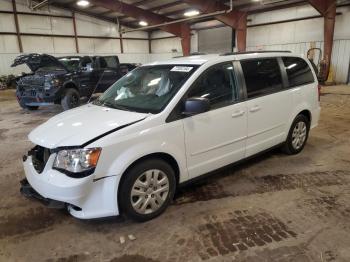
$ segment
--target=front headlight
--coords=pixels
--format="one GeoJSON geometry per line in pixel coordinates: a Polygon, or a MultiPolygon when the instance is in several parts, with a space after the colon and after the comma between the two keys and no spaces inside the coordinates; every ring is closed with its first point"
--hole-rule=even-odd
{"type": "Polygon", "coordinates": [[[49,82],[45,82],[44,84],[44,88],[45,90],[49,90],[51,88],[51,84],[49,82]]]}
{"type": "Polygon", "coordinates": [[[60,79],[53,78],[55,79],[48,79],[44,82],[44,86],[45,90],[49,90],[52,87],[57,87],[61,86],[61,82],[62,83],[60,79]]]}
{"type": "Polygon", "coordinates": [[[97,164],[101,152],[101,148],[91,148],[89,149],[67,149],[59,151],[56,156],[53,166],[53,168],[73,177],[83,177],[89,175],[93,173],[97,164]]]}

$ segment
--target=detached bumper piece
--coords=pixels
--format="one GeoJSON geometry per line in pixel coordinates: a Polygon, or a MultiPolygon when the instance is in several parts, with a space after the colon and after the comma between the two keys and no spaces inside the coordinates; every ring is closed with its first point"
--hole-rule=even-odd
{"type": "Polygon", "coordinates": [[[63,202],[51,199],[49,199],[44,197],[34,190],[27,180],[28,179],[24,179],[20,181],[21,186],[20,190],[21,194],[28,198],[35,199],[39,201],[49,208],[62,209],[66,207],[66,204],[63,202]]]}

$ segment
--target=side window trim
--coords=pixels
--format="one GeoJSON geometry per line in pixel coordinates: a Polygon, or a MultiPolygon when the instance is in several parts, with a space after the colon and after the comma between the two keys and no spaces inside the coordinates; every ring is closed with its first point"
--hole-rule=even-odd
{"type": "Polygon", "coordinates": [[[278,57],[278,62],[282,78],[283,90],[281,91],[288,89],[289,87],[289,83],[286,69],[282,59],[282,57],[278,57]]]}
{"type": "MultiPolygon", "coordinates": [[[[181,112],[179,112],[184,101],[188,98],[188,94],[193,88],[197,81],[206,73],[211,69],[216,66],[218,66],[230,63],[233,65],[233,70],[235,81],[236,86],[238,90],[238,96],[237,100],[225,106],[224,107],[230,106],[235,104],[240,103],[245,101],[245,98],[241,95],[244,95],[244,91],[241,85],[241,83],[238,79],[239,72],[236,72],[237,66],[237,62],[239,63],[239,61],[229,61],[225,61],[211,66],[203,71],[194,81],[183,96],[181,98],[179,101],[167,117],[165,122],[167,123],[175,121],[189,117],[187,116],[181,115],[181,112]]],[[[209,110],[212,111],[223,108],[223,107],[218,107],[220,108],[216,108],[209,110]]]]}
{"type": "Polygon", "coordinates": [[[237,87],[238,85],[239,91],[239,98],[240,102],[246,101],[247,99],[247,91],[244,76],[240,61],[240,60],[238,61],[233,61],[234,67],[234,71],[236,75],[237,87]]]}

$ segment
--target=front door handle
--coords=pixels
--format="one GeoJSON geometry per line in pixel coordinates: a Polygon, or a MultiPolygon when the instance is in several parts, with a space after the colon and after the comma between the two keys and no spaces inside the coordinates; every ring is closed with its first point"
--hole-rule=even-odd
{"type": "Polygon", "coordinates": [[[258,106],[256,105],[250,109],[250,112],[256,112],[260,110],[261,108],[258,106]]]}
{"type": "Polygon", "coordinates": [[[241,110],[237,110],[239,111],[236,111],[232,114],[232,118],[239,117],[244,115],[245,111],[241,110]]]}

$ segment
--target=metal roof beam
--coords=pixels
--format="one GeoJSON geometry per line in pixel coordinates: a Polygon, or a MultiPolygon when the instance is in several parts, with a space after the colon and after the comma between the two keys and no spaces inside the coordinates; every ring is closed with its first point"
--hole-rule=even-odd
{"type": "MultiPolygon", "coordinates": [[[[127,16],[132,17],[138,20],[142,20],[146,21],[150,25],[158,25],[173,21],[173,20],[165,16],[160,15],[144,9],[138,7],[131,4],[127,4],[123,2],[119,1],[103,0],[91,0],[92,4],[114,11],[121,13],[127,16]]],[[[181,38],[181,42],[184,55],[189,55],[190,51],[190,26],[186,23],[179,23],[175,24],[171,24],[159,26],[160,29],[170,33],[181,38]]]]}
{"type": "MultiPolygon", "coordinates": [[[[67,10],[84,15],[98,19],[104,21],[112,23],[116,23],[116,19],[106,17],[95,13],[80,9],[77,8],[70,5],[68,5],[52,1],[51,3],[50,1],[50,5],[61,9],[67,10]]],[[[133,28],[135,28],[136,27],[131,24],[127,23],[121,23],[121,25],[133,28]]]]}
{"type": "Polygon", "coordinates": [[[184,1],[176,1],[172,2],[169,3],[165,4],[164,4],[148,9],[150,11],[160,11],[160,10],[168,8],[179,5],[184,3],[184,1]]]}
{"type": "MultiPolygon", "coordinates": [[[[209,0],[186,0],[182,1],[185,2],[190,5],[205,13],[210,13],[222,10],[226,10],[230,7],[220,2],[209,0]]],[[[235,29],[238,27],[239,21],[244,15],[245,17],[247,13],[236,10],[232,10],[232,11],[226,14],[219,15],[215,16],[216,19],[231,27],[235,29]]]]}
{"type": "MultiPolygon", "coordinates": [[[[230,12],[224,14],[216,15],[215,18],[220,21],[236,30],[237,41],[237,45],[238,51],[245,51],[246,47],[247,23],[247,13],[232,9],[230,12]]],[[[211,13],[222,10],[226,10],[230,7],[220,2],[209,0],[183,0],[188,4],[198,9],[203,12],[207,13],[211,13]]]]}
{"type": "MultiPolygon", "coordinates": [[[[155,25],[165,23],[173,20],[168,17],[153,13],[147,10],[137,7],[136,6],[119,1],[101,0],[91,0],[92,3],[97,6],[103,7],[107,9],[121,13],[127,16],[132,17],[139,20],[144,20],[150,25],[155,25]]],[[[190,28],[186,24],[186,26],[180,24],[173,24],[171,25],[161,26],[161,30],[168,32],[177,36],[182,37],[184,33],[182,29],[186,27],[190,28]]]]}

